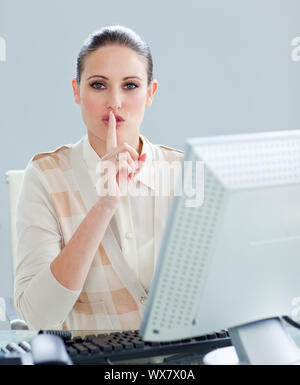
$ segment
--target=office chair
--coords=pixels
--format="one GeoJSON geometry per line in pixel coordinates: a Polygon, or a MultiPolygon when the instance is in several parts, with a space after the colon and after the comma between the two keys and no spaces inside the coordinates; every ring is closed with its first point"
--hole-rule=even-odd
{"type": "Polygon", "coordinates": [[[17,255],[16,232],[15,213],[16,215],[16,205],[19,193],[23,179],[24,174],[24,170],[11,170],[6,172],[6,181],[9,186],[9,190],[10,212],[11,234],[13,265],[13,271],[15,275],[17,255]]]}
{"type": "MultiPolygon", "coordinates": [[[[16,229],[16,223],[15,219],[16,213],[16,206],[19,193],[23,179],[24,174],[24,170],[11,170],[6,172],[6,181],[9,187],[10,216],[11,230],[11,240],[13,263],[13,275],[15,275],[16,268],[17,254],[16,229]]],[[[24,320],[18,318],[14,308],[12,298],[6,298],[6,315],[8,320],[10,321],[11,329],[29,329],[24,320]]]]}

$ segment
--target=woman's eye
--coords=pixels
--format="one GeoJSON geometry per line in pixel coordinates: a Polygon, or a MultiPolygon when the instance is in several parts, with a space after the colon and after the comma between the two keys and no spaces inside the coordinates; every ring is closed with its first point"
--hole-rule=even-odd
{"type": "Polygon", "coordinates": [[[101,83],[99,82],[95,82],[91,84],[91,87],[95,89],[103,89],[102,86],[104,87],[105,86],[101,83]]]}
{"type": "MultiPolygon", "coordinates": [[[[97,82],[93,82],[90,86],[95,89],[97,90],[101,90],[105,88],[105,85],[103,83],[97,82]]],[[[130,90],[132,90],[138,88],[138,87],[139,86],[134,83],[128,83],[125,85],[125,89],[126,88],[130,90]]]]}
{"type": "Polygon", "coordinates": [[[129,86],[128,89],[134,89],[139,87],[134,83],[128,83],[127,82],[126,87],[129,86]]]}

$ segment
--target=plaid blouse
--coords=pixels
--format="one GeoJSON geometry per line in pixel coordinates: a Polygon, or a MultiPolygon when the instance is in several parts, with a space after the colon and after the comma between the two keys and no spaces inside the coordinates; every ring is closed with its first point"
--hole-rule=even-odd
{"type": "MultiPolygon", "coordinates": [[[[139,329],[147,297],[147,293],[126,261],[110,224],[96,253],[82,290],[71,290],[64,287],[55,279],[50,269],[51,262],[60,253],[98,198],[95,187],[91,181],[83,156],[84,137],[75,144],[62,146],[52,152],[38,154],[32,158],[27,167],[17,207],[17,217],[16,221],[18,245],[17,250],[18,257],[15,280],[15,306],[26,322],[34,329],[103,330],[120,330],[139,329]]],[[[140,180],[147,179],[155,184],[158,168],[153,168],[153,164],[166,165],[175,162],[180,163],[183,155],[182,151],[151,143],[143,136],[142,141],[148,144],[150,154],[139,176],[140,180]]],[[[154,206],[154,259],[157,257],[173,195],[173,191],[166,195],[159,192],[160,186],[154,186],[155,194],[153,194],[154,206]]]]}

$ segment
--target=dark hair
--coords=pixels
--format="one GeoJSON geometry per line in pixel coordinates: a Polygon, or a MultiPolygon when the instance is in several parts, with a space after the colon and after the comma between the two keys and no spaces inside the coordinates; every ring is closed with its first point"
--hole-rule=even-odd
{"type": "Polygon", "coordinates": [[[110,45],[120,45],[131,49],[146,59],[147,69],[147,73],[148,87],[153,79],[153,64],[151,52],[149,46],[132,30],[126,27],[118,25],[104,27],[98,31],[94,32],[87,37],[78,55],[76,65],[76,79],[78,84],[80,84],[81,76],[84,66],[84,62],[86,57],[99,48],[110,45]]]}

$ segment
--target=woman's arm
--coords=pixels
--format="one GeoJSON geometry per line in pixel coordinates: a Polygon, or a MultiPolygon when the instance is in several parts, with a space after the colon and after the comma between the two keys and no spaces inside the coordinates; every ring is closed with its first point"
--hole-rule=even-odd
{"type": "Polygon", "coordinates": [[[38,330],[43,329],[59,328],[61,324],[66,318],[81,292],[69,290],[61,285],[54,277],[50,269],[50,262],[61,252],[62,236],[59,223],[46,186],[44,176],[34,162],[30,162],[25,172],[23,183],[16,209],[17,251],[17,260],[14,284],[14,292],[15,306],[17,310],[31,328],[38,330]]]}
{"type": "Polygon", "coordinates": [[[68,243],[57,257],[53,261],[50,266],[52,273],[59,283],[66,288],[72,290],[81,290],[83,286],[91,265],[93,259],[110,221],[117,207],[117,204],[112,204],[108,205],[104,199],[99,199],[97,203],[93,206],[68,243]]]}
{"type": "Polygon", "coordinates": [[[105,199],[99,198],[97,203],[91,209],[78,227],[73,236],[62,250],[62,237],[57,217],[46,188],[43,182],[43,176],[38,167],[31,163],[25,173],[23,185],[18,203],[16,219],[17,223],[18,255],[14,286],[15,305],[22,318],[34,329],[57,329],[64,322],[79,296],[88,272],[89,267],[114,211],[114,206],[105,204],[105,199]]]}

